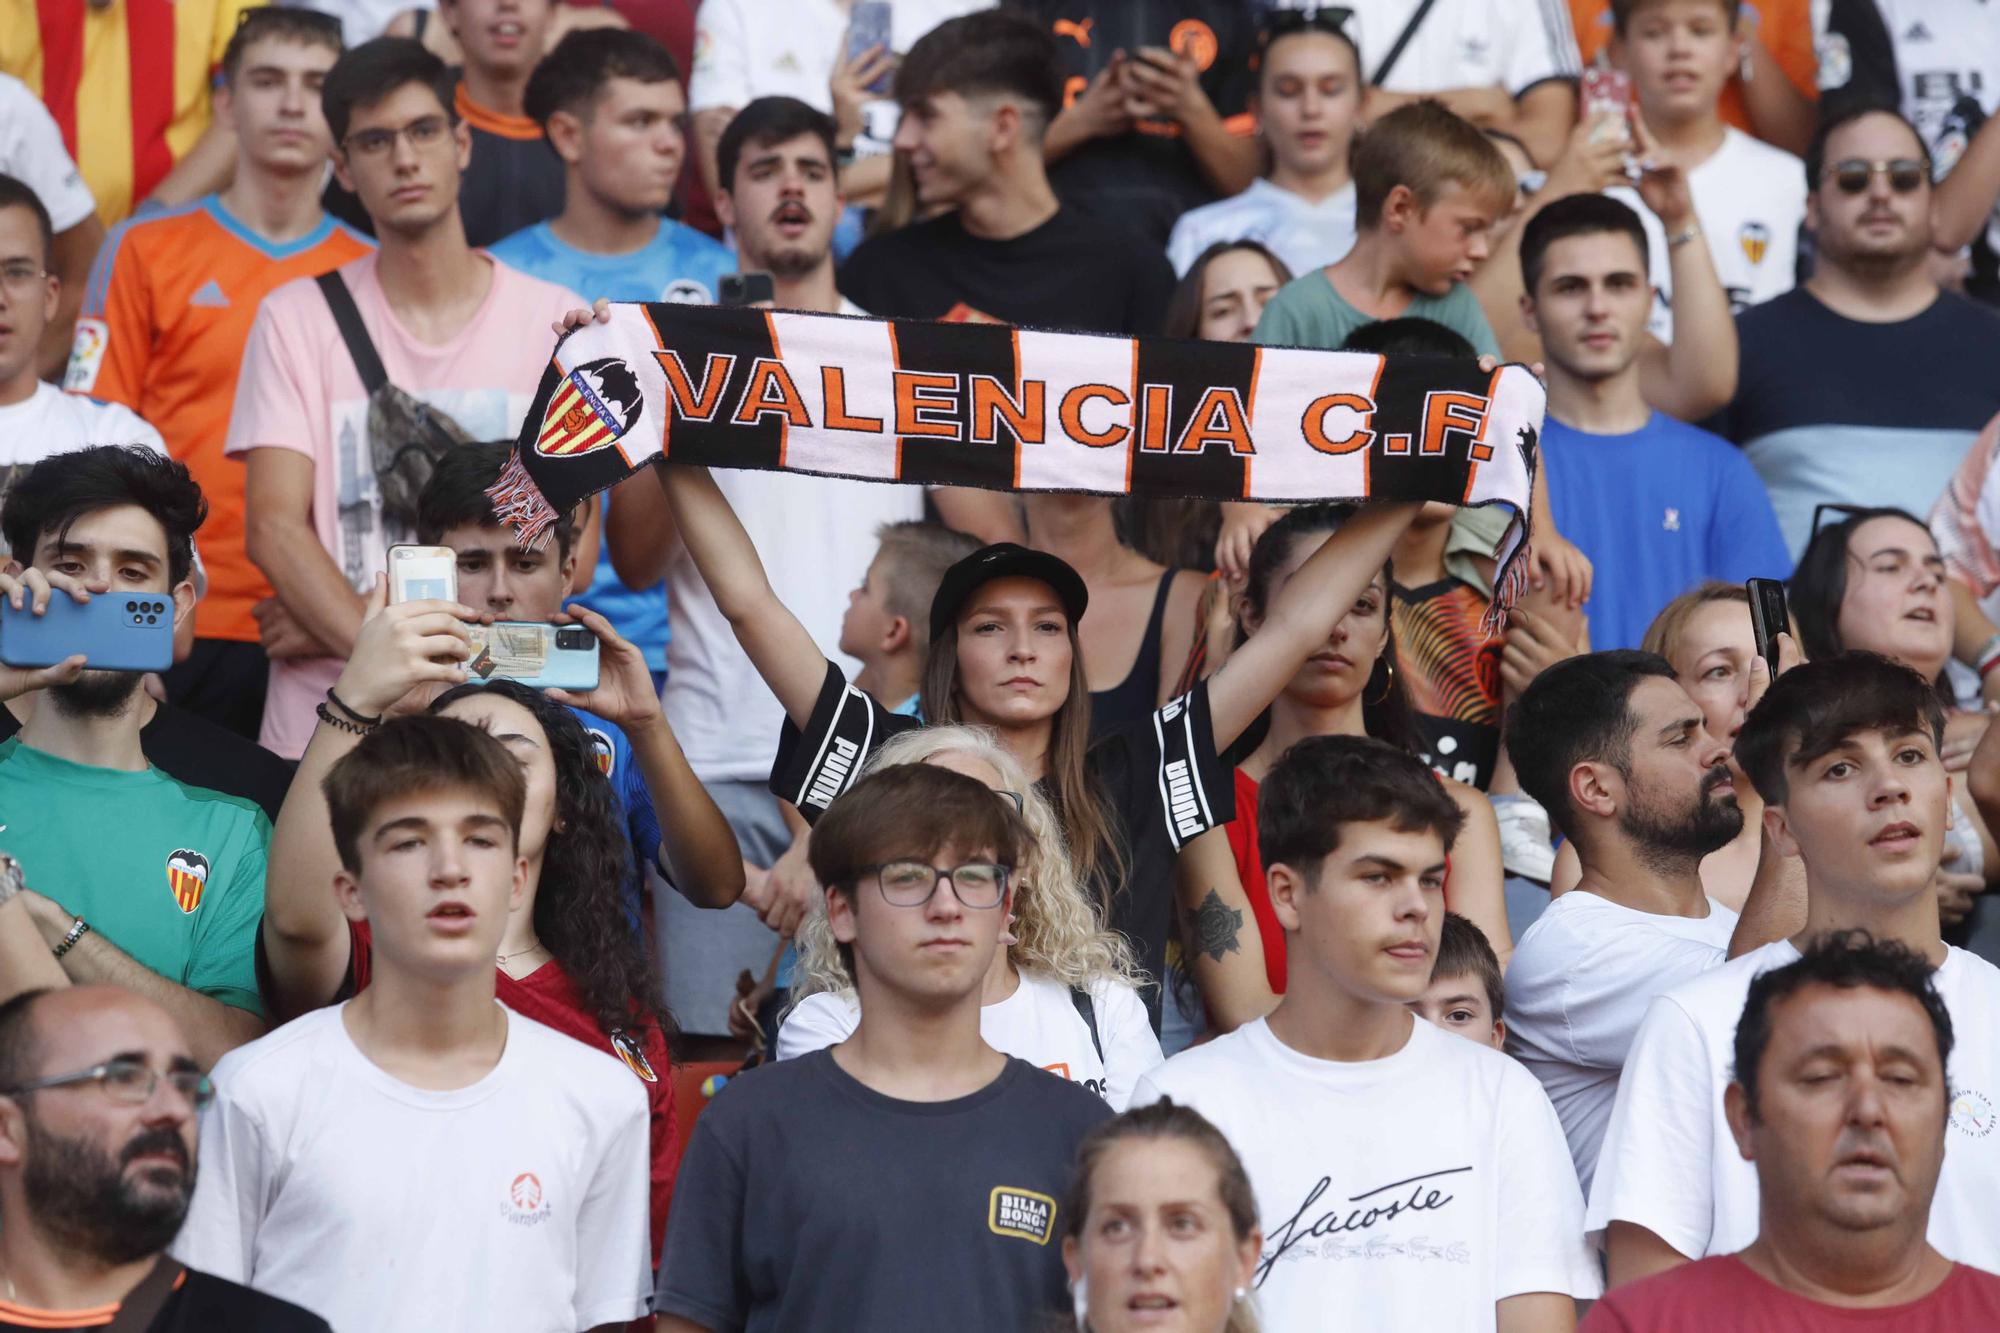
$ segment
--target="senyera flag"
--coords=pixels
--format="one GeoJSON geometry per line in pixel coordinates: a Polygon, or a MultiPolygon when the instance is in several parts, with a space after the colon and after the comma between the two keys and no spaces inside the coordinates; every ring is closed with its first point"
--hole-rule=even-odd
{"type": "Polygon", "coordinates": [[[559,341],[507,469],[490,493],[498,512],[533,546],[558,513],[658,461],[915,484],[1276,502],[1389,499],[1508,506],[1515,517],[1500,551],[1500,606],[1519,588],[1544,394],[1533,374],[1514,364],[1483,372],[1474,361],[1046,331],[978,323],[939,323],[674,304],[612,304],[610,321],[573,330],[559,341]]]}

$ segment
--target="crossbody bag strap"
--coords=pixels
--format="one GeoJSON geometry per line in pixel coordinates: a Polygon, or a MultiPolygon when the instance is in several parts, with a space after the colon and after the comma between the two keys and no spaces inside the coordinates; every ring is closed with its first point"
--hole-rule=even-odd
{"type": "Polygon", "coordinates": [[[1371,87],[1381,87],[1400,59],[1434,5],[1435,0],[1420,0],[1410,18],[1378,66],[1370,82],[1371,87]]]}
{"type": "Polygon", "coordinates": [[[387,373],[368,333],[352,294],[338,270],[318,275],[316,281],[326,300],[339,331],[366,391],[371,395],[388,382],[387,373]]]}

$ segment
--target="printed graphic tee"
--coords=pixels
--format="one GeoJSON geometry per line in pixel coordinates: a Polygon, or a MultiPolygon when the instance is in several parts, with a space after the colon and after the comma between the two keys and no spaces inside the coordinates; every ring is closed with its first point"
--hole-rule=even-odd
{"type": "Polygon", "coordinates": [[[637,1080],[611,1057],[507,1009],[506,1048],[489,1074],[464,1088],[436,1092],[401,1083],[364,1056],[346,1030],[343,1004],[315,1011],[225,1056],[214,1071],[218,1098],[202,1119],[199,1178],[189,1216],[170,1252],[182,1262],[296,1303],[325,1317],[338,1333],[393,1329],[505,1329],[512,1333],[567,1333],[636,1318],[647,1310],[647,1105],[637,1080]]]}
{"type": "Polygon", "coordinates": [[[1500,1053],[1415,1019],[1403,1049],[1379,1060],[1348,1063],[1314,1059],[1285,1046],[1261,1019],[1175,1057],[1141,1080],[1132,1103],[1144,1106],[1165,1097],[1193,1107],[1222,1129],[1244,1162],[1256,1194],[1265,1244],[1254,1282],[1260,1313],[1272,1329],[1318,1329],[1338,1310],[1342,1326],[1360,1329],[1493,1331],[1499,1299],[1542,1291],[1586,1299],[1600,1292],[1598,1269],[1581,1236],[1582,1204],[1558,1118],[1531,1074],[1500,1053]]]}
{"type": "Polygon", "coordinates": [[[1099,1096],[1012,1058],[990,1084],[967,1096],[937,1103],[908,1102],[878,1094],[841,1070],[830,1052],[822,1051],[755,1069],[723,1088],[697,1122],[679,1180],[653,1308],[710,1329],[763,1333],[847,1333],[860,1329],[940,1329],[960,1333],[1022,1333],[1069,1304],[1060,1253],[1061,1205],[1080,1138],[1111,1113],[1099,1096]]]}

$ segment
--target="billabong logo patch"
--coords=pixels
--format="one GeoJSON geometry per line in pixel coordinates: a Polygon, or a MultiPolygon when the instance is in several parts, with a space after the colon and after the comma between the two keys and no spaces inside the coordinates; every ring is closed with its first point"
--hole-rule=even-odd
{"type": "Polygon", "coordinates": [[[176,849],[167,859],[166,870],[169,886],[176,903],[184,914],[192,914],[199,906],[211,868],[209,859],[201,852],[185,849],[176,849]]]}
{"type": "Polygon", "coordinates": [[[1008,1187],[996,1187],[991,1191],[989,1205],[989,1228],[994,1234],[1024,1239],[1045,1246],[1054,1234],[1053,1225],[1058,1205],[1052,1197],[1038,1192],[1008,1187]]]}
{"type": "Polygon", "coordinates": [[[622,1028],[612,1031],[611,1040],[614,1051],[633,1073],[648,1083],[658,1083],[658,1078],[650,1064],[639,1041],[622,1028]]]}
{"type": "Polygon", "coordinates": [[[636,376],[623,360],[611,356],[586,363],[570,372],[546,409],[535,450],[545,456],[561,458],[583,456],[613,445],[637,423],[643,412],[643,401],[636,376]]]}

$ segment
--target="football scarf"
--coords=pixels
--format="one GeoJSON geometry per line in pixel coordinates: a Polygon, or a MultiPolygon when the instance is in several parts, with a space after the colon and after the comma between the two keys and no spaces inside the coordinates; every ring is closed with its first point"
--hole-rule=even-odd
{"type": "Polygon", "coordinates": [[[1483,373],[1474,361],[1380,355],[734,308],[629,303],[611,305],[611,319],[569,332],[558,344],[506,470],[488,495],[527,545],[538,544],[556,515],[657,461],[928,485],[1289,503],[1385,499],[1507,505],[1515,515],[1500,552],[1499,607],[1519,588],[1544,389],[1526,368],[1508,365],[1483,373]]]}

